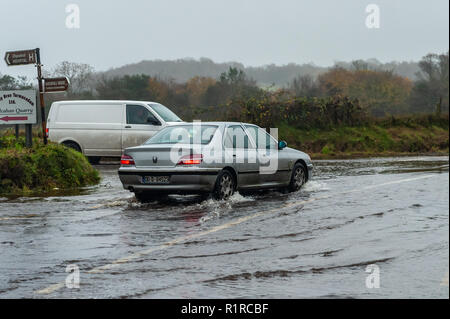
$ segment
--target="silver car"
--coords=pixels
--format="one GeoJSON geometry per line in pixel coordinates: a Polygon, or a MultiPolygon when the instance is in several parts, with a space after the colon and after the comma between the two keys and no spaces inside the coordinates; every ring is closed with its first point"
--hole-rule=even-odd
{"type": "Polygon", "coordinates": [[[244,192],[262,189],[282,189],[294,192],[299,190],[307,180],[311,178],[313,165],[309,156],[302,152],[288,147],[285,141],[279,141],[263,129],[253,124],[234,122],[195,122],[177,124],[164,128],[142,145],[125,149],[118,173],[124,188],[134,192],[138,201],[145,202],[161,198],[168,194],[202,194],[206,197],[212,194],[215,199],[227,199],[236,191],[244,192]]]}

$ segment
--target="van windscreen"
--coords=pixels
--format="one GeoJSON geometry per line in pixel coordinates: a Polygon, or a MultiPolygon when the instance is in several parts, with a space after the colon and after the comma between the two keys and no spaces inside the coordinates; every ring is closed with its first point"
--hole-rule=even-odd
{"type": "Polygon", "coordinates": [[[151,103],[147,105],[149,105],[164,121],[169,122],[182,122],[182,120],[174,113],[169,109],[163,105],[158,103],[151,103]]]}

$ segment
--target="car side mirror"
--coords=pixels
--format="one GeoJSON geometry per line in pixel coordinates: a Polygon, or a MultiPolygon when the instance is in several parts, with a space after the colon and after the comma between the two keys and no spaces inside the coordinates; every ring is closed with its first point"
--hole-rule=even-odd
{"type": "Polygon", "coordinates": [[[281,150],[285,148],[286,146],[287,148],[287,142],[283,141],[279,141],[278,144],[278,149],[281,150]]]}

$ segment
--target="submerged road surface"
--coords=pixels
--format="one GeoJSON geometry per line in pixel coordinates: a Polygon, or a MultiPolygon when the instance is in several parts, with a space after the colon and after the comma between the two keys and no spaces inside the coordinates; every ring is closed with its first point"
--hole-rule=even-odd
{"type": "Polygon", "coordinates": [[[48,197],[0,198],[0,298],[260,298],[300,298],[311,297],[340,298],[448,298],[449,238],[449,157],[408,157],[375,159],[315,161],[315,176],[300,192],[292,194],[270,192],[244,197],[236,193],[227,203],[210,200],[202,202],[196,197],[172,197],[162,203],[138,204],[131,193],[122,189],[117,174],[117,166],[98,166],[103,178],[100,186],[87,189],[82,194],[48,197]]]}

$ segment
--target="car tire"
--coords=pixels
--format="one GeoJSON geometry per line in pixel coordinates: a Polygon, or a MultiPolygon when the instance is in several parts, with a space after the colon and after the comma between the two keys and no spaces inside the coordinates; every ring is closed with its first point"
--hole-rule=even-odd
{"type": "Polygon", "coordinates": [[[219,200],[226,200],[232,196],[233,195],[236,188],[236,182],[234,178],[231,173],[227,170],[222,170],[217,177],[214,189],[213,194],[214,199],[219,200]]]}
{"type": "Polygon", "coordinates": [[[290,183],[287,189],[288,189],[289,192],[295,192],[301,189],[304,184],[306,183],[307,179],[306,167],[301,163],[296,163],[293,168],[290,183]]]}

